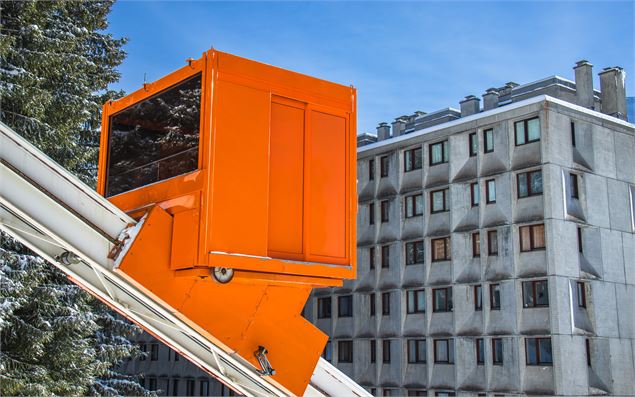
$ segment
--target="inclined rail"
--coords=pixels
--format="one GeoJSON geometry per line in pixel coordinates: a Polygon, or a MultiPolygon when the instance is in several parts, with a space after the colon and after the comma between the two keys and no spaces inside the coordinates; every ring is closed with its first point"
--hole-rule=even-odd
{"type": "MultiPolygon", "coordinates": [[[[208,339],[179,319],[179,314],[168,306],[156,301],[113,271],[115,263],[109,257],[113,250],[125,252],[125,240],[129,243],[133,240],[140,225],[41,152],[0,121],[0,229],[16,238],[46,260],[64,272],[75,282],[122,314],[135,322],[191,361],[237,392],[247,396],[292,396],[286,388],[266,377],[261,376],[253,366],[226,346],[208,339]]],[[[323,359],[320,359],[305,394],[310,397],[327,396],[370,396],[364,389],[323,359]]]]}

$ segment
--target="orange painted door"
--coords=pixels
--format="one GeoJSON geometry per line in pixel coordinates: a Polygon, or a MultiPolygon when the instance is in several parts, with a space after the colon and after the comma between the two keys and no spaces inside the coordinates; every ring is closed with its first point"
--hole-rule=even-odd
{"type": "Polygon", "coordinates": [[[303,234],[304,216],[304,155],[305,107],[303,103],[273,96],[271,106],[270,151],[268,233],[268,255],[275,258],[298,260],[304,260],[303,234]]]}

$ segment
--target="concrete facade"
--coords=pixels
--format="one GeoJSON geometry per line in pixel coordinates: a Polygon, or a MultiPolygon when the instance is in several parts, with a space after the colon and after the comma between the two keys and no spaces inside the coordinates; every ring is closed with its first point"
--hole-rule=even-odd
{"type": "Polygon", "coordinates": [[[233,391],[222,384],[208,374],[167,346],[160,342],[148,333],[144,332],[135,340],[145,355],[139,359],[124,361],[119,369],[125,373],[136,375],[142,375],[141,384],[149,390],[154,391],[160,396],[231,396],[235,395],[233,391]]]}
{"type": "Polygon", "coordinates": [[[602,93],[588,86],[588,63],[579,63],[575,74],[585,81],[584,95],[576,94],[575,83],[556,76],[522,86],[511,83],[500,89],[489,89],[484,96],[485,111],[478,109],[478,99],[471,96],[461,102],[461,112],[452,109],[399,117],[399,134],[391,135],[387,123],[380,124],[377,140],[367,133],[361,137],[358,152],[358,279],[345,282],[343,287],[314,290],[303,314],[331,338],[323,356],[375,395],[568,395],[635,395],[635,126],[622,120],[620,99],[611,94],[610,116],[602,113],[602,93]],[[343,296],[352,296],[352,317],[339,316],[343,296]],[[495,191],[495,202],[488,202],[487,185],[495,191]],[[520,134],[523,128],[531,130],[529,135],[520,134]],[[447,162],[441,153],[447,149],[447,162]]]}

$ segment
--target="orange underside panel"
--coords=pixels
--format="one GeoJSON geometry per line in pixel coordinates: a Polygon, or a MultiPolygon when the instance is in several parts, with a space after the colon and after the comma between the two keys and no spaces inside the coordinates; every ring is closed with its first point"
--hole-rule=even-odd
{"type": "Polygon", "coordinates": [[[303,394],[319,358],[327,337],[302,317],[301,312],[311,290],[310,286],[294,285],[285,286],[232,282],[228,284],[218,284],[209,278],[177,277],[170,267],[170,252],[173,217],[156,205],[148,214],[137,237],[126,254],[117,270],[138,287],[145,290],[178,313],[185,322],[204,333],[211,340],[216,340],[249,361],[259,369],[259,365],[253,354],[260,346],[265,346],[269,352],[268,357],[276,373],[272,378],[298,396],[303,394]]]}

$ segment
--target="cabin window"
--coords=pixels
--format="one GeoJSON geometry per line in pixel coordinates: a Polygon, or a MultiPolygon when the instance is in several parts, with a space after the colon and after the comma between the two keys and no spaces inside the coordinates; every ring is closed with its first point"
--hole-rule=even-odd
{"type": "Polygon", "coordinates": [[[110,121],[108,168],[106,187],[106,196],[112,196],[196,170],[198,166],[198,151],[200,127],[201,73],[147,99],[137,103],[111,116],[110,121]]]}

